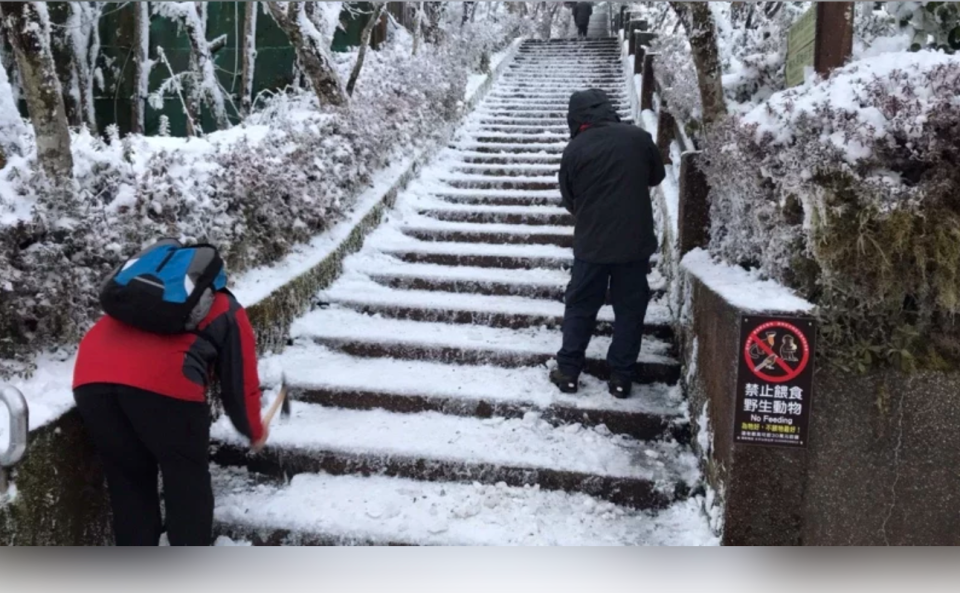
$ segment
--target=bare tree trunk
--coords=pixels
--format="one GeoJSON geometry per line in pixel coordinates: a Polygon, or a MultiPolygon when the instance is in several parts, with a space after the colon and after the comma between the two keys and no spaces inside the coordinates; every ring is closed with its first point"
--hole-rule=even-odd
{"type": "Polygon", "coordinates": [[[133,48],[134,92],[131,101],[131,131],[135,134],[143,134],[145,130],[145,119],[146,99],[149,92],[149,75],[153,64],[149,59],[149,33],[150,23],[149,2],[137,2],[134,6],[134,41],[133,48]]]}
{"type": "Polygon", "coordinates": [[[328,49],[329,43],[306,15],[302,3],[294,2],[288,3],[268,2],[267,5],[271,15],[278,25],[287,35],[297,54],[304,72],[310,80],[320,104],[347,105],[349,99],[341,79],[333,66],[328,49]]]}
{"type": "Polygon", "coordinates": [[[722,70],[719,58],[716,27],[710,7],[707,3],[693,2],[670,2],[686,29],[697,73],[703,113],[703,122],[706,127],[723,119],[727,114],[722,84],[722,70]]]}
{"type": "Polygon", "coordinates": [[[421,34],[424,7],[424,3],[420,1],[417,5],[417,10],[414,28],[414,32],[412,53],[415,57],[418,53],[422,32],[421,34]]]}
{"type": "Polygon", "coordinates": [[[227,129],[230,125],[225,105],[225,100],[216,75],[215,64],[206,34],[206,12],[205,3],[179,2],[154,2],[156,13],[179,22],[187,34],[191,49],[191,67],[194,73],[190,95],[191,109],[195,109],[198,115],[200,102],[204,97],[219,129],[227,129]]]}
{"type": "Polygon", "coordinates": [[[360,45],[356,62],[349,78],[346,88],[347,93],[352,96],[358,78],[361,71],[372,33],[379,22],[386,8],[386,2],[375,3],[374,11],[370,19],[362,31],[360,45]]]}
{"type": "Polygon", "coordinates": [[[553,22],[558,10],[562,5],[559,3],[554,3],[552,7],[545,6],[541,18],[541,37],[546,40],[549,40],[552,36],[552,30],[553,22]]]}
{"type": "Polygon", "coordinates": [[[97,129],[93,98],[95,71],[100,48],[98,26],[102,7],[100,3],[90,2],[67,2],[51,4],[52,9],[63,16],[64,24],[54,29],[52,49],[55,63],[64,96],[64,103],[68,124],[73,127],[78,127],[85,123],[93,131],[97,129]]]}
{"type": "Polygon", "coordinates": [[[3,22],[8,38],[14,49],[31,120],[36,135],[37,157],[44,172],[56,183],[63,184],[73,179],[73,162],[70,145],[70,137],[59,80],[57,76],[49,41],[50,37],[49,17],[44,3],[34,2],[2,2],[0,6],[3,22]]]}
{"type": "Polygon", "coordinates": [[[256,54],[257,56],[256,43],[257,17],[259,10],[259,2],[245,2],[245,17],[241,44],[243,49],[242,62],[241,93],[241,109],[244,116],[250,113],[252,107],[256,54]]]}

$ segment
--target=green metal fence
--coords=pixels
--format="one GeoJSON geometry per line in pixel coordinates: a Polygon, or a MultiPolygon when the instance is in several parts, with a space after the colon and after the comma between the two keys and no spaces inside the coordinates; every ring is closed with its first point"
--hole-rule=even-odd
{"type": "MultiPolygon", "coordinates": [[[[101,43],[100,66],[104,76],[104,90],[96,89],[94,101],[98,126],[101,130],[110,124],[117,124],[123,134],[131,129],[132,98],[134,90],[132,50],[135,19],[133,3],[107,3],[99,28],[101,43]]],[[[226,34],[226,44],[214,54],[219,80],[222,86],[239,106],[242,58],[240,44],[245,11],[257,5],[246,2],[208,2],[208,8],[207,38],[211,40],[226,34]]],[[[286,36],[263,9],[259,8],[256,39],[257,53],[253,86],[254,96],[265,90],[279,90],[294,82],[295,53],[286,36]]],[[[163,49],[175,73],[189,69],[190,47],[186,34],[178,29],[178,24],[166,18],[152,17],[150,29],[150,58],[156,61],[158,45],[163,49]]],[[[181,136],[186,135],[186,120],[179,97],[169,96],[164,98],[163,109],[157,110],[148,105],[145,112],[145,133],[157,134],[161,115],[166,115],[170,122],[170,134],[181,136]]],[[[346,30],[338,30],[333,40],[332,49],[341,52],[359,44],[360,34],[369,17],[365,13],[353,18],[345,10],[340,16],[346,30]]],[[[150,92],[155,90],[171,75],[164,65],[155,63],[150,76],[150,92]]],[[[201,125],[206,132],[216,129],[213,119],[204,107],[201,125]]],[[[234,122],[238,119],[233,107],[228,104],[227,109],[234,122]]],[[[367,3],[357,3],[364,13],[370,12],[367,3]]]]}

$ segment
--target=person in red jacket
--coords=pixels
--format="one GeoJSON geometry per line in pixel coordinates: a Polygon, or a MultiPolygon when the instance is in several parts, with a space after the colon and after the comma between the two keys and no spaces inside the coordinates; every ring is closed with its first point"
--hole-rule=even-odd
{"type": "Polygon", "coordinates": [[[227,290],[217,292],[210,311],[194,332],[168,336],[143,331],[104,315],[89,331],[80,344],[74,374],[73,389],[78,410],[103,462],[113,510],[113,525],[117,545],[158,545],[163,528],[158,490],[158,467],[162,474],[168,539],[172,545],[207,545],[211,544],[214,504],[209,463],[210,416],[205,397],[208,385],[215,376],[219,378],[224,409],[237,430],[249,438],[255,451],[263,448],[268,434],[261,421],[259,384],[254,333],[243,308],[227,290]]]}

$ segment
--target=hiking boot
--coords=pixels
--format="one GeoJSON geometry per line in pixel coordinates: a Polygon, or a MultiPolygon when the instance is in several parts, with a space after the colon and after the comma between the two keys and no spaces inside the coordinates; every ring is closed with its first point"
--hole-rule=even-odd
{"type": "Polygon", "coordinates": [[[615,378],[611,378],[608,384],[610,394],[619,399],[625,399],[629,397],[632,389],[632,381],[615,378]]]}
{"type": "Polygon", "coordinates": [[[552,383],[557,386],[560,391],[564,393],[576,393],[578,390],[578,378],[569,376],[558,369],[555,369],[550,372],[549,378],[552,383]]]}

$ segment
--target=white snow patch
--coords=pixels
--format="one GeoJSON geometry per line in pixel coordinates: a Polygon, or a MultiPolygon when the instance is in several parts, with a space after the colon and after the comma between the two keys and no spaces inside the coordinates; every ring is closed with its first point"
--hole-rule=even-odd
{"type": "MultiPolygon", "coordinates": [[[[533,411],[521,419],[486,419],[452,416],[436,412],[405,414],[376,410],[353,410],[327,407],[299,402],[292,406],[290,417],[274,423],[271,427],[269,447],[285,450],[328,451],[377,457],[397,456],[416,459],[439,460],[453,463],[490,464],[503,467],[540,468],[651,481],[658,487],[671,492],[678,479],[692,485],[700,477],[697,461],[692,452],[675,442],[641,442],[624,435],[612,435],[602,427],[572,431],[551,425],[533,411]],[[644,450],[655,450],[665,462],[643,455],[644,450]]],[[[211,439],[246,447],[248,440],[235,431],[228,418],[222,417],[212,425],[211,439]]]]}
{"type": "Polygon", "coordinates": [[[324,474],[300,474],[283,487],[254,483],[245,471],[214,468],[217,520],[252,529],[288,529],[294,532],[322,534],[348,541],[383,543],[419,543],[445,545],[718,545],[718,539],[712,534],[701,513],[698,500],[689,499],[656,513],[633,510],[582,494],[542,490],[537,487],[430,482],[384,477],[332,476],[324,474]]]}
{"type": "Polygon", "coordinates": [[[687,254],[681,262],[681,267],[689,273],[696,277],[730,304],[745,311],[756,312],[798,312],[809,313],[815,308],[813,304],[797,296],[788,288],[772,280],[762,280],[757,272],[749,272],[739,267],[714,260],[708,252],[698,248],[687,254]]]}

